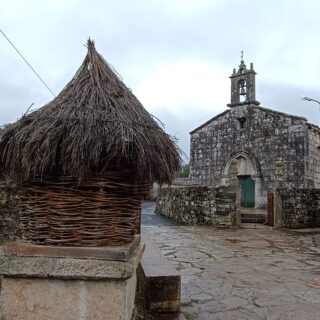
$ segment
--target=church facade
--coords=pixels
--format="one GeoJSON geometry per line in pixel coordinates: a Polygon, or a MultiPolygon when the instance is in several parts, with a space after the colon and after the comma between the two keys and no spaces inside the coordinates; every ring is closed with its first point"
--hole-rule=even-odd
{"type": "Polygon", "coordinates": [[[231,77],[231,103],[227,106],[230,108],[209,120],[191,132],[190,177],[191,183],[201,185],[229,185],[231,176],[236,176],[239,183],[241,204],[244,207],[253,207],[262,208],[266,207],[268,192],[273,192],[276,187],[297,188],[320,188],[320,128],[308,122],[305,118],[276,111],[261,107],[255,96],[255,72],[252,63],[248,69],[242,59],[238,70],[234,69],[231,77]]]}

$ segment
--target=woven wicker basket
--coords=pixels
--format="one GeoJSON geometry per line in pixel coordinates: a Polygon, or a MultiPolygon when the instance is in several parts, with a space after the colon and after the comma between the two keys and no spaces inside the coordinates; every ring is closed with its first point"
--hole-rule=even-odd
{"type": "Polygon", "coordinates": [[[20,227],[23,240],[36,244],[43,245],[86,246],[104,246],[121,245],[132,241],[140,226],[141,202],[148,192],[150,185],[136,184],[132,182],[127,182],[128,178],[125,174],[117,172],[109,172],[97,178],[90,178],[77,186],[74,178],[65,176],[37,179],[30,181],[19,189],[20,203],[20,227]]]}

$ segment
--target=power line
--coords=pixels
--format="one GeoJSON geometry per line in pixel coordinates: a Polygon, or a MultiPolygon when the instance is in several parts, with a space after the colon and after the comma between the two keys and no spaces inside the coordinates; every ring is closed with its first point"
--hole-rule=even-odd
{"type": "Polygon", "coordinates": [[[0,31],[2,34],[15,50],[20,56],[33,72],[38,78],[45,86],[50,92],[55,98],[55,94],[53,92],[45,82],[35,70],[31,65],[24,57],[15,46],[6,35],[0,28],[0,31]]]}

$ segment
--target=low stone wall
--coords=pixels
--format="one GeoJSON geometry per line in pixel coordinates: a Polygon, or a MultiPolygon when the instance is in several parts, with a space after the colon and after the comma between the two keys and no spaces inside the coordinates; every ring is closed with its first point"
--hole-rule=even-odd
{"type": "MultiPolygon", "coordinates": [[[[190,186],[191,184],[189,178],[177,178],[173,180],[170,186],[168,185],[164,185],[161,187],[166,188],[174,187],[174,188],[190,186]]],[[[147,200],[156,201],[158,197],[160,189],[160,185],[156,182],[154,182],[148,196],[147,200]]]]}
{"type": "Polygon", "coordinates": [[[156,208],[156,213],[165,216],[185,225],[210,225],[227,227],[238,225],[239,221],[236,202],[236,194],[231,192],[227,187],[214,187],[190,186],[188,187],[181,187],[161,188],[158,196],[156,208]]]}
{"type": "Polygon", "coordinates": [[[12,240],[16,239],[19,234],[19,230],[18,226],[19,222],[18,216],[18,210],[16,209],[18,200],[15,194],[15,190],[14,186],[7,183],[3,180],[0,179],[0,242],[7,240],[12,240]]]}
{"type": "Polygon", "coordinates": [[[290,189],[282,188],[276,190],[274,203],[275,215],[275,227],[296,228],[307,228],[320,227],[320,189],[290,189]]]}

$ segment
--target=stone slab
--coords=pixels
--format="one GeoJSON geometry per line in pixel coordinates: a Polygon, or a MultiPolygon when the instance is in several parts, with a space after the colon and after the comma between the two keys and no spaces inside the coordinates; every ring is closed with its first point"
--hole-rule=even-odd
{"type": "MultiPolygon", "coordinates": [[[[49,278],[68,279],[91,279],[95,280],[110,279],[126,279],[131,277],[135,272],[136,267],[141,258],[144,249],[143,246],[139,245],[132,254],[128,261],[114,261],[101,259],[100,254],[97,255],[97,258],[94,258],[94,252],[96,252],[96,248],[93,249],[92,258],[67,257],[45,256],[32,255],[27,256],[22,253],[0,253],[0,275],[15,277],[49,278]]],[[[86,248],[87,252],[90,252],[90,248],[86,248]]]]}
{"type": "Polygon", "coordinates": [[[180,309],[181,291],[181,275],[165,257],[154,243],[147,237],[143,237],[142,242],[146,248],[139,267],[138,270],[138,283],[144,306],[149,312],[156,313],[178,313],[180,309]]]}
{"type": "Polygon", "coordinates": [[[271,226],[259,223],[241,223],[240,228],[243,229],[272,229],[273,227],[271,226]]]}
{"type": "Polygon", "coordinates": [[[4,245],[0,246],[0,255],[13,255],[37,257],[67,257],[88,259],[91,258],[102,260],[123,261],[127,261],[140,242],[140,235],[136,235],[133,241],[127,244],[119,246],[90,247],[78,247],[56,246],[45,246],[29,244],[25,243],[9,242],[5,243],[4,245]]]}

